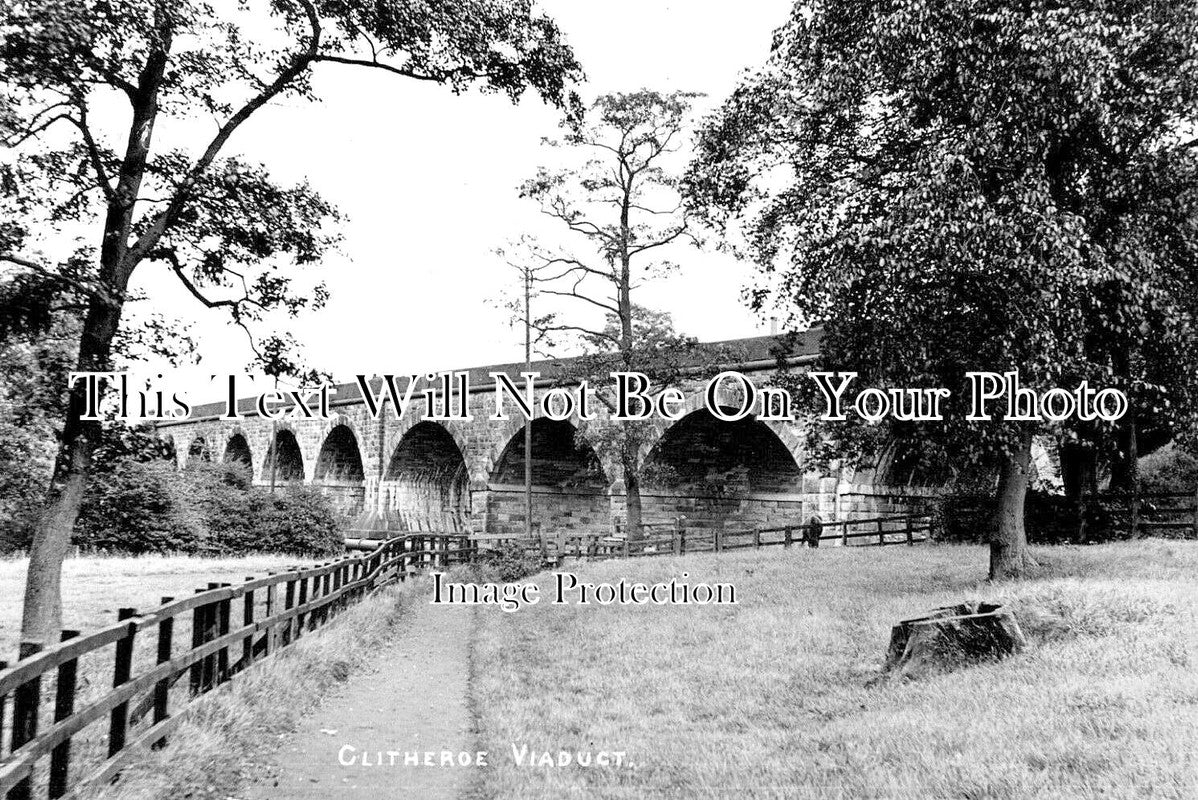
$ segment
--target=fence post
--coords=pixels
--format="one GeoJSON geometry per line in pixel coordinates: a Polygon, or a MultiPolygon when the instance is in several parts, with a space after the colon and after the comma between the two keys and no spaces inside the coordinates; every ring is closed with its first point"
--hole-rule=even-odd
{"type": "MultiPolygon", "coordinates": [[[[116,642],[113,678],[113,689],[117,688],[128,682],[131,676],[134,642],[136,628],[131,622],[125,636],[116,642]]],[[[111,710],[108,754],[110,758],[123,749],[126,743],[128,722],[128,701],[118,705],[111,710]]],[[[118,612],[118,621],[128,620],[137,614],[134,608],[120,608],[118,612]]]]}
{"type": "MultiPolygon", "coordinates": [[[[54,719],[56,723],[66,719],[74,713],[74,706],[77,684],[77,658],[65,662],[58,667],[54,719]]],[[[67,791],[68,785],[71,739],[68,738],[53,748],[50,761],[48,795],[51,799],[62,797],[67,791]]],[[[80,635],[78,630],[62,630],[61,641],[65,642],[80,635]]]]}
{"type": "MultiPolygon", "coordinates": [[[[308,599],[308,588],[309,578],[305,576],[301,576],[298,580],[298,589],[297,606],[302,606],[306,604],[308,599]]],[[[302,636],[305,620],[304,613],[300,612],[294,618],[296,623],[293,630],[292,641],[296,640],[302,636]]]]}
{"type": "MultiPolygon", "coordinates": [[[[246,590],[243,596],[243,626],[252,626],[255,620],[255,594],[253,590],[246,590]]],[[[243,644],[242,670],[248,667],[253,663],[253,630],[246,634],[243,644]]],[[[253,576],[248,576],[244,579],[248,582],[253,580],[253,576]]]]}
{"type": "Polygon", "coordinates": [[[674,555],[682,555],[682,521],[681,517],[676,517],[673,532],[673,551],[674,555]]]}
{"type": "MultiPolygon", "coordinates": [[[[202,643],[212,642],[216,637],[219,624],[219,601],[212,601],[204,605],[202,643]]],[[[217,679],[217,656],[214,652],[201,659],[202,669],[202,691],[208,691],[216,685],[217,679]]],[[[209,583],[207,588],[208,592],[221,587],[221,583],[209,583]]]]}
{"type": "MultiPolygon", "coordinates": [[[[263,657],[267,656],[276,649],[278,624],[271,622],[266,622],[267,626],[264,632],[263,647],[263,657]]],[[[265,587],[266,594],[264,608],[265,619],[269,620],[276,613],[277,583],[273,581],[265,587]]],[[[268,577],[273,578],[275,573],[268,571],[268,577]]]]}
{"type": "Polygon", "coordinates": [[[906,540],[908,546],[913,546],[914,542],[914,533],[913,529],[914,521],[914,517],[909,515],[906,521],[906,540]]]}
{"type": "MultiPolygon", "coordinates": [[[[192,621],[192,650],[197,648],[204,643],[205,618],[206,614],[204,605],[193,608],[192,621]]],[[[190,671],[190,691],[192,696],[199,694],[203,687],[203,659],[198,659],[191,664],[190,671]]],[[[202,594],[205,589],[196,589],[195,594],[202,594]]]]}
{"type": "Polygon", "coordinates": [[[880,518],[876,520],[876,524],[878,537],[878,545],[881,546],[886,544],[885,540],[884,521],[880,518]]]}
{"type": "MultiPolygon", "coordinates": [[[[172,680],[172,676],[168,676],[155,683],[152,724],[157,724],[166,720],[169,715],[169,693],[172,680]]],[[[167,617],[159,622],[156,658],[156,664],[163,664],[171,660],[173,649],[173,617],[167,617]]],[[[151,744],[152,749],[159,749],[165,746],[167,740],[165,736],[151,744]]],[[[161,604],[165,605],[173,601],[174,597],[162,597],[161,604]]]]}
{"type": "Polygon", "coordinates": [[[714,545],[714,550],[720,553],[723,549],[723,529],[722,525],[713,529],[714,545]]]}
{"type": "Polygon", "coordinates": [[[1139,538],[1140,532],[1140,498],[1138,481],[1133,486],[1130,509],[1130,522],[1131,528],[1130,535],[1133,540],[1139,538]]]}
{"type": "MultiPolygon", "coordinates": [[[[226,598],[219,601],[217,607],[217,626],[216,637],[222,637],[231,632],[231,598],[226,598]]],[[[218,651],[217,659],[216,684],[227,682],[230,667],[228,647],[223,645],[218,651]]],[[[226,583],[221,583],[218,588],[229,588],[232,584],[226,583]]]]}
{"type": "MultiPolygon", "coordinates": [[[[14,693],[14,701],[11,737],[11,751],[15,752],[37,736],[38,716],[41,692],[41,676],[38,675],[16,689],[14,693]]],[[[32,785],[32,777],[27,777],[12,787],[7,796],[7,800],[30,800],[32,785]]],[[[30,640],[19,643],[19,659],[23,660],[32,657],[44,649],[43,642],[30,640]]]]}
{"type": "Polygon", "coordinates": [[[1198,540],[1198,485],[1196,485],[1195,492],[1193,498],[1194,505],[1193,512],[1193,520],[1192,529],[1194,538],[1198,540]]]}
{"type": "Polygon", "coordinates": [[[844,546],[848,546],[848,530],[849,522],[850,521],[846,520],[841,521],[842,530],[841,545],[844,546]]]}
{"type": "Polygon", "coordinates": [[[760,549],[761,545],[761,531],[760,527],[754,527],[753,534],[753,539],[755,549],[760,549]]]}
{"type": "MultiPolygon", "coordinates": [[[[285,587],[284,610],[289,610],[294,607],[296,584],[296,580],[287,580],[285,587]]],[[[293,618],[288,617],[285,621],[282,631],[282,646],[290,644],[292,638],[293,618]]]]}
{"type": "Polygon", "coordinates": [[[792,547],[793,537],[793,530],[791,526],[786,526],[784,529],[784,539],[783,543],[784,549],[789,549],[792,547]]]}

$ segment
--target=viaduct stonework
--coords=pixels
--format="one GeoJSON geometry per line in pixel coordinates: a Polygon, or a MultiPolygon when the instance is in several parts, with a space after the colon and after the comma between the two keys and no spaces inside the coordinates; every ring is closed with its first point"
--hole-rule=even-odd
{"type": "MultiPolygon", "coordinates": [[[[241,402],[242,420],[223,420],[224,404],[197,406],[188,419],[159,423],[160,434],[173,440],[181,468],[198,459],[247,463],[259,484],[312,485],[333,498],[342,512],[388,530],[468,531],[477,534],[511,534],[524,532],[524,419],[517,413],[508,422],[489,419],[494,406],[494,372],[507,372],[519,383],[522,362],[470,369],[469,407],[474,420],[432,421],[424,418],[424,403],[418,394],[400,420],[388,409],[374,418],[355,384],[340,385],[330,407],[334,418],[272,421],[256,416],[249,401],[241,402]]],[[[702,392],[706,380],[686,387],[687,414],[677,421],[654,419],[652,434],[641,453],[643,516],[645,523],[667,523],[682,515],[690,527],[735,530],[757,525],[839,520],[905,512],[936,489],[912,484],[887,464],[864,472],[841,468],[824,475],[811,469],[800,424],[756,420],[720,421],[706,409],[702,392]]],[[[532,421],[533,518],[546,533],[619,534],[623,529],[625,492],[619,460],[602,455],[602,426],[618,424],[601,417],[592,421],[554,421],[540,416],[532,421]]],[[[817,355],[820,334],[813,330],[785,349],[782,337],[766,336],[715,343],[728,369],[742,372],[761,387],[778,368],[780,354],[788,368],[801,369],[817,355]]],[[[540,397],[563,372],[563,361],[541,361],[531,367],[542,375],[537,390],[540,397]]]]}

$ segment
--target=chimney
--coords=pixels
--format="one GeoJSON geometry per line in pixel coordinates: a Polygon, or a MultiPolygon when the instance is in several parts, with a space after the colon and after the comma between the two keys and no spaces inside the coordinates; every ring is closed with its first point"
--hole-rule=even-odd
{"type": "Polygon", "coordinates": [[[770,335],[778,335],[778,318],[775,316],[770,318],[770,335]]]}

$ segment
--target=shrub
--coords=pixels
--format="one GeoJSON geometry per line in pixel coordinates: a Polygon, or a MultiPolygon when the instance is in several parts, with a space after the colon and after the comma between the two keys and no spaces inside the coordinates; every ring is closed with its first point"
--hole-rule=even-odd
{"type": "Polygon", "coordinates": [[[171,462],[121,458],[93,476],[76,527],[74,543],[88,549],[134,553],[165,552],[212,555],[276,552],[327,554],[341,549],[339,521],[330,502],[316,490],[306,487],[279,489],[275,494],[254,485],[248,469],[240,464],[200,464],[179,473],[171,462]]]}
{"type": "Polygon", "coordinates": [[[513,582],[541,571],[544,566],[539,552],[514,545],[480,551],[477,558],[470,566],[475,581],[482,582],[513,582]]]}
{"type": "MultiPolygon", "coordinates": [[[[943,500],[938,511],[937,540],[978,543],[988,541],[994,529],[996,498],[972,495],[962,496],[951,496],[943,500]]],[[[1028,491],[1025,503],[1025,523],[1029,542],[1036,544],[1061,544],[1073,542],[1077,531],[1075,508],[1065,496],[1037,491],[1028,491]]],[[[1115,523],[1116,511],[1103,501],[1091,502],[1087,506],[1086,535],[1087,541],[1108,541],[1128,537],[1128,531],[1115,523]]]]}
{"type": "Polygon", "coordinates": [[[205,522],[192,498],[185,476],[177,472],[169,462],[121,459],[112,466],[93,475],[82,503],[73,538],[77,545],[90,550],[118,551],[131,553],[166,552],[207,553],[210,549],[205,522]]]}
{"type": "Polygon", "coordinates": [[[1179,492],[1193,493],[1198,482],[1198,459],[1192,454],[1174,445],[1168,445],[1142,459],[1139,463],[1140,481],[1141,489],[1146,492],[1174,493],[1179,492]]]}

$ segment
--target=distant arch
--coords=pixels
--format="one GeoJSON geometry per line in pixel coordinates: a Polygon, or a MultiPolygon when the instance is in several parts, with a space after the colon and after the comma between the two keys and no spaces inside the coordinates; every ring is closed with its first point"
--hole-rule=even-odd
{"type": "Polygon", "coordinates": [[[224,463],[238,463],[243,465],[252,469],[253,462],[252,455],[247,438],[241,433],[235,433],[230,438],[226,444],[225,451],[222,459],[224,463]]]}
{"type": "MultiPolygon", "coordinates": [[[[532,478],[534,486],[572,487],[587,486],[603,489],[609,482],[594,449],[570,422],[538,418],[532,421],[532,478]]],[[[493,468],[489,477],[491,483],[508,484],[524,483],[524,426],[512,435],[493,468]]]]}
{"type": "MultiPolygon", "coordinates": [[[[531,421],[532,455],[533,525],[546,534],[568,529],[572,533],[606,534],[611,532],[611,510],[607,490],[610,482],[593,447],[571,422],[538,418],[531,421]]],[[[489,474],[487,515],[488,533],[524,533],[526,515],[524,489],[525,459],[524,427],[520,427],[509,439],[489,474]]]]}
{"type": "Polygon", "coordinates": [[[750,416],[736,421],[722,421],[705,408],[691,412],[666,430],[649,451],[642,466],[644,518],[648,522],[663,522],[678,514],[687,515],[691,527],[733,528],[780,521],[799,521],[805,484],[804,472],[788,446],[772,427],[750,416]]]}
{"type": "Polygon", "coordinates": [[[357,439],[353,432],[347,425],[339,424],[332,429],[323,441],[318,455],[315,472],[315,481],[326,484],[357,485],[364,481],[364,466],[357,439]]]}
{"type": "Polygon", "coordinates": [[[202,436],[198,436],[193,439],[188,448],[187,464],[192,465],[201,462],[212,462],[211,453],[206,439],[202,436]]]}
{"type": "Polygon", "coordinates": [[[950,480],[951,474],[947,466],[947,458],[934,459],[918,443],[908,439],[896,437],[886,442],[876,461],[872,475],[869,482],[875,486],[890,487],[935,487],[942,486],[950,480]]]}
{"type": "Polygon", "coordinates": [[[470,512],[469,478],[465,458],[453,435],[441,424],[422,420],[406,431],[396,446],[386,468],[380,488],[383,506],[401,530],[438,530],[461,531],[467,529],[470,512]]]}
{"type": "Polygon", "coordinates": [[[302,483],[304,479],[303,457],[295,434],[287,429],[279,429],[265,459],[261,479],[278,483],[302,483]]]}

